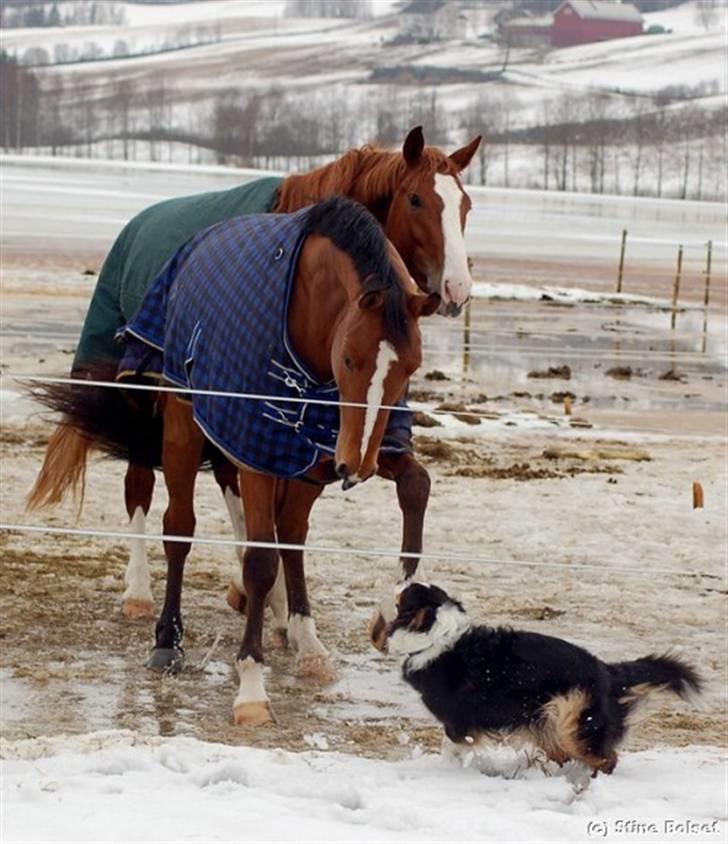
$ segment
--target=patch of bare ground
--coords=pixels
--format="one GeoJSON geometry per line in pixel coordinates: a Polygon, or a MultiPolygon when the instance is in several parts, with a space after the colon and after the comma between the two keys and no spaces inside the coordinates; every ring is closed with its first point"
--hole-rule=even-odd
{"type": "MultiPolygon", "coordinates": [[[[6,531],[0,535],[0,665],[4,700],[1,733],[10,739],[123,727],[150,734],[187,735],[224,743],[306,750],[321,736],[328,748],[379,758],[408,756],[414,747],[436,752],[442,732],[400,680],[398,663],[373,651],[367,637],[367,621],[383,590],[398,574],[394,559],[320,552],[307,555],[307,575],[320,637],[336,658],[340,681],[324,689],[296,675],[293,653],[266,648],[266,684],[278,721],[268,729],[243,729],[230,723],[237,680],[233,665],[245,622],[224,602],[233,551],[196,545],[187,564],[183,599],[186,669],[179,677],[160,676],[143,667],[153,643],[154,619],[129,621],[119,612],[127,552],[123,542],[93,537],[38,536],[6,531]]],[[[649,444],[650,460],[620,459],[612,452],[636,448],[625,443],[569,440],[568,454],[546,457],[544,451],[557,447],[543,436],[522,435],[497,440],[417,438],[417,446],[434,479],[426,530],[426,547],[435,551],[472,549],[474,559],[428,561],[427,575],[460,597],[478,622],[526,628],[570,639],[614,661],[675,648],[698,663],[714,687],[726,678],[720,627],[725,598],[719,574],[686,577],[627,578],[591,569],[523,568],[506,560],[574,561],[607,559],[605,566],[671,564],[665,549],[672,545],[677,565],[706,570],[711,552],[695,553],[719,528],[716,452],[709,446],[677,450],[649,444]],[[706,511],[696,514],[691,533],[664,505],[674,502],[675,485],[686,485],[698,473],[706,487],[706,511]],[[522,483],[511,467],[523,464],[565,474],[522,483]],[[587,468],[593,463],[622,469],[617,488],[587,468]],[[454,472],[479,465],[491,473],[475,479],[454,472]],[[496,566],[477,562],[477,555],[501,559],[496,566]],[[624,551],[638,545],[640,552],[625,561],[624,551]],[[621,496],[619,508],[610,506],[615,494],[621,496]]],[[[400,521],[394,486],[375,480],[349,493],[327,489],[313,513],[311,542],[339,548],[397,546],[400,521]]],[[[670,701],[633,731],[626,748],[722,742],[724,735],[724,713],[719,694],[711,692],[704,713],[670,701]]],[[[3,476],[3,521],[27,521],[22,498],[39,466],[49,427],[4,427],[0,441],[3,476]]],[[[123,529],[123,464],[91,461],[81,526],[123,529]]],[[[210,476],[200,477],[196,502],[199,536],[229,536],[224,508],[210,476]]],[[[161,545],[148,543],[157,611],[161,608],[165,566],[161,545]]],[[[72,506],[35,517],[36,523],[75,526],[72,506]]],[[[166,498],[160,482],[147,529],[158,532],[166,498]]]]}
{"type": "Polygon", "coordinates": [[[603,461],[601,454],[608,454],[619,460],[619,451],[605,452],[594,451],[586,458],[573,451],[540,450],[532,452],[522,447],[516,450],[489,442],[462,437],[455,440],[441,440],[434,437],[419,435],[415,440],[417,453],[423,457],[426,463],[442,464],[444,473],[449,476],[478,479],[483,478],[502,480],[508,479],[520,481],[566,478],[585,473],[615,475],[623,474],[623,470],[619,465],[603,461]],[[516,452],[519,459],[512,460],[516,452]]]}

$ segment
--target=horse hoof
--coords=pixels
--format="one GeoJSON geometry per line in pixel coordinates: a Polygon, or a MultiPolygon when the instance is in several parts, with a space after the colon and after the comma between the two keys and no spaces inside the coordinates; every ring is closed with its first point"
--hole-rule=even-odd
{"type": "Polygon", "coordinates": [[[368,629],[370,640],[373,646],[378,650],[386,653],[387,649],[387,624],[385,618],[379,610],[376,610],[372,616],[368,625],[368,629]]]}
{"type": "Polygon", "coordinates": [[[312,679],[323,685],[331,684],[336,678],[336,669],[333,661],[328,654],[317,654],[303,654],[298,657],[296,663],[296,671],[299,676],[312,679]]]}
{"type": "Polygon", "coordinates": [[[184,669],[184,652],[178,648],[154,648],[146,664],[147,668],[169,674],[177,675],[184,669]]]}
{"type": "Polygon", "coordinates": [[[125,599],[122,603],[122,613],[127,619],[154,618],[154,601],[142,599],[125,599]]]}
{"type": "Polygon", "coordinates": [[[240,613],[245,613],[246,606],[247,602],[246,597],[232,582],[228,589],[226,599],[229,606],[234,610],[240,613]]]}
{"type": "Polygon", "coordinates": [[[271,635],[272,647],[279,650],[284,650],[288,648],[288,635],[287,628],[273,628],[271,635]]]}
{"type": "Polygon", "coordinates": [[[258,702],[248,702],[236,704],[233,708],[233,721],[236,726],[246,726],[257,727],[275,723],[276,720],[269,702],[267,701],[262,701],[258,702]]]}

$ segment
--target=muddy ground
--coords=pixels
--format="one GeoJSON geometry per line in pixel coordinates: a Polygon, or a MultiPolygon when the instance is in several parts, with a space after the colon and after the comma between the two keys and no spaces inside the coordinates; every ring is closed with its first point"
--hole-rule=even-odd
{"type": "MultiPolygon", "coordinates": [[[[455,591],[479,619],[568,637],[613,660],[671,648],[698,662],[712,683],[704,713],[680,704],[663,707],[635,731],[628,745],[721,743],[725,724],[719,689],[725,683],[724,634],[725,585],[721,578],[720,473],[714,445],[689,444],[676,457],[674,444],[650,444],[648,460],[544,457],[548,440],[532,435],[495,444],[471,439],[434,448],[434,437],[422,437],[423,460],[434,475],[434,494],[428,522],[427,547],[503,559],[501,564],[435,562],[427,566],[430,578],[455,591]],[[508,558],[546,562],[603,562],[604,570],[554,569],[507,565],[508,558]],[[703,512],[690,510],[689,483],[698,470],[710,505],[703,512]],[[649,569],[683,568],[702,573],[692,577],[649,573],[649,569]],[[659,497],[679,495],[680,506],[660,506],[659,497]],[[613,567],[644,567],[644,573],[614,573],[613,567]],[[483,474],[458,475],[463,466],[482,467],[483,474]],[[601,499],[600,513],[590,510],[601,499]]],[[[258,732],[232,727],[230,715],[236,684],[232,664],[243,622],[224,602],[233,551],[197,546],[187,568],[184,597],[188,670],[179,677],[162,677],[142,667],[153,641],[153,620],[128,621],[119,612],[127,550],[121,542],[101,538],[44,536],[7,532],[0,536],[0,633],[3,698],[2,734],[10,739],[120,727],[161,735],[188,734],[209,740],[299,749],[320,745],[376,756],[398,756],[417,745],[433,750],[441,733],[400,680],[395,660],[377,654],[368,643],[365,626],[381,589],[395,575],[395,561],[321,553],[309,555],[307,569],[321,638],[337,657],[339,680],[325,689],[295,676],[293,655],[269,649],[267,683],[279,723],[258,732]]],[[[396,543],[398,518],[393,487],[381,480],[351,492],[327,491],[315,510],[311,542],[336,545],[390,547],[396,543]]],[[[41,460],[46,427],[5,427],[0,445],[4,489],[3,520],[24,520],[21,497],[41,460]]],[[[81,526],[120,528],[122,466],[99,460],[91,466],[81,526]]],[[[198,494],[199,535],[229,536],[212,478],[204,476],[198,494]]],[[[150,542],[155,597],[162,599],[164,565],[160,545],[150,542]]],[[[49,525],[75,524],[70,505],[46,518],[49,525]]],[[[157,531],[165,494],[159,493],[148,529],[157,531]]],[[[569,441],[569,450],[593,455],[595,442],[569,441]]],[[[612,454],[635,452],[626,443],[601,443],[612,454]]]]}
{"type": "MultiPolygon", "coordinates": [[[[459,558],[427,562],[426,575],[461,598],[476,619],[566,637],[613,661],[670,649],[697,663],[709,681],[703,712],[669,701],[634,731],[627,746],[718,744],[725,740],[725,565],[726,529],[725,368],[713,356],[697,359],[693,339],[668,343],[665,314],[626,313],[590,308],[552,309],[546,304],[482,303],[472,316],[485,344],[472,354],[466,378],[461,368],[461,327],[444,320],[427,328],[427,362],[412,386],[418,408],[417,448],[434,481],[426,525],[426,550],[459,558]],[[569,365],[570,378],[529,378],[529,373],[569,365]],[[626,381],[604,374],[617,363],[634,367],[626,381]],[[705,508],[692,509],[692,483],[704,486],[705,508]],[[522,337],[485,342],[505,326],[522,337]],[[660,378],[673,363],[682,377],[668,382],[660,378]],[[564,415],[567,396],[573,404],[571,417],[564,415]]],[[[308,554],[307,571],[319,633],[336,658],[339,679],[326,689],[296,677],[291,653],[268,649],[266,683],[279,722],[259,732],[233,727],[230,713],[237,682],[232,666],[244,622],[224,601],[235,552],[225,547],[195,546],[188,562],[183,600],[187,670],[179,677],[164,677],[143,668],[153,641],[154,619],[127,621],[120,611],[127,551],[119,539],[0,532],[0,734],[11,739],[124,727],[146,734],[185,734],[216,741],[285,748],[330,747],[372,756],[393,757],[439,746],[440,730],[399,677],[398,664],[370,648],[366,628],[372,609],[397,576],[397,559],[343,551],[399,546],[400,518],[393,485],[377,479],[348,492],[329,487],[315,507],[309,542],[345,550],[308,554]]],[[[30,255],[16,252],[3,261],[3,373],[67,373],[75,337],[94,279],[83,274],[94,256],[30,255]]],[[[2,522],[113,530],[125,529],[122,464],[99,460],[90,463],[85,504],[80,517],[71,502],[50,513],[26,515],[23,500],[40,465],[51,426],[17,396],[17,384],[4,377],[0,455],[2,522]]],[[[225,511],[212,477],[202,475],[197,494],[198,536],[231,537],[225,511]]],[[[166,568],[160,543],[149,542],[154,593],[160,609],[166,568]]],[[[148,527],[158,532],[166,498],[160,477],[148,527]]]]}

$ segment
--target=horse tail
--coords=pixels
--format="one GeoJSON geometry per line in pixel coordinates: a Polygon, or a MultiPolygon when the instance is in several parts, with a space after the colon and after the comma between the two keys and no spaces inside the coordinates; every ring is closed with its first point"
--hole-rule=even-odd
{"type": "Polygon", "coordinates": [[[42,467],[26,500],[27,510],[35,510],[59,504],[70,491],[77,501],[80,510],[84,500],[86,468],[88,453],[92,446],[91,440],[71,424],[62,421],[51,436],[45,453],[42,467]]]}
{"type": "MultiPolygon", "coordinates": [[[[153,467],[161,464],[162,425],[154,392],[130,393],[121,389],[92,385],[80,379],[74,383],[31,386],[27,389],[35,400],[49,409],[62,414],[62,420],[49,441],[42,468],[27,499],[28,509],[37,509],[60,502],[72,490],[82,505],[87,460],[90,450],[96,449],[111,457],[153,467]]],[[[100,366],[88,367],[86,374],[90,381],[115,381],[116,367],[100,366]]]]}

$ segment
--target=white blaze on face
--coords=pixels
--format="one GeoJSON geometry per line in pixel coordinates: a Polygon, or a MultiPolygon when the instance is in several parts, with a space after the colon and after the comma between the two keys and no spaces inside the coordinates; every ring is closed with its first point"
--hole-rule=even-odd
{"type": "Polygon", "coordinates": [[[361,456],[362,462],[366,455],[384,393],[384,384],[392,363],[398,360],[397,352],[389,342],[382,340],[379,346],[373,376],[367,393],[365,417],[361,446],[361,456]]]}
{"type": "Polygon", "coordinates": [[[435,185],[434,190],[443,201],[442,220],[442,227],[444,242],[444,263],[441,294],[445,304],[451,301],[458,305],[463,305],[470,295],[472,284],[472,279],[468,266],[464,237],[462,229],[460,212],[463,195],[461,189],[453,176],[437,173],[434,177],[435,185]]]}

